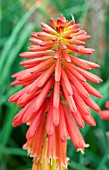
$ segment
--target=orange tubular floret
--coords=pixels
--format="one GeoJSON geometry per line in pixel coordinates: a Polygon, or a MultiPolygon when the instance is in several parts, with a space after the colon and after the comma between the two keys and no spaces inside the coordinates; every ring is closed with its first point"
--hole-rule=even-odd
{"type": "Polygon", "coordinates": [[[63,107],[62,103],[60,103],[60,120],[61,120],[59,124],[59,135],[62,142],[66,142],[67,140],[67,129],[65,119],[63,107]]]}

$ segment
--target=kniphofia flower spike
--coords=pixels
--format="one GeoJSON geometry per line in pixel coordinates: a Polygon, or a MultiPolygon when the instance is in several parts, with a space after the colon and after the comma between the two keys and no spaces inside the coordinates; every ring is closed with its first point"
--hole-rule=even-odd
{"type": "Polygon", "coordinates": [[[86,144],[78,127],[84,128],[84,122],[88,123],[91,127],[96,125],[95,119],[91,115],[89,107],[98,113],[100,110],[99,106],[91,99],[90,95],[97,96],[95,97],[101,98],[102,96],[97,90],[87,83],[87,80],[96,83],[102,82],[102,80],[97,76],[88,71],[88,70],[99,68],[99,65],[89,61],[82,59],[79,55],[81,54],[88,55],[92,54],[95,50],[91,48],[85,48],[84,45],[86,40],[90,39],[90,35],[87,35],[86,31],[79,29],[80,24],[75,24],[74,20],[68,21],[66,19],[62,14],[56,21],[52,17],[50,20],[51,26],[41,22],[41,27],[44,32],[34,32],[30,35],[34,36],[30,40],[33,45],[28,48],[30,52],[24,52],[19,55],[23,58],[31,59],[29,60],[23,60],[20,64],[26,68],[26,69],[15,74],[12,77],[17,79],[11,84],[15,86],[23,84],[24,88],[12,96],[9,100],[11,102],[16,102],[19,107],[22,107],[21,111],[16,115],[13,122],[13,126],[19,126],[21,123],[30,125],[28,131],[26,135],[27,141],[23,148],[28,150],[30,156],[34,157],[33,170],[39,169],[46,170],[53,168],[56,170],[60,169],[63,170],[67,168],[68,161],[66,157],[66,143],[69,135],[71,139],[73,144],[77,148],[78,152],[80,150],[84,153],[84,148],[89,146],[89,144],[86,144]]]}

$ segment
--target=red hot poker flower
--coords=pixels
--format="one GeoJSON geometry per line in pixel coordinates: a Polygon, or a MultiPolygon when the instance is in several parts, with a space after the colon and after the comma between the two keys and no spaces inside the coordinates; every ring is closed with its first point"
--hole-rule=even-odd
{"type": "Polygon", "coordinates": [[[44,32],[33,32],[32,35],[34,37],[29,40],[34,44],[28,48],[30,52],[24,52],[20,54],[21,57],[31,59],[29,60],[23,60],[20,64],[26,68],[26,69],[15,74],[12,77],[17,79],[11,84],[16,86],[19,85],[23,85],[24,88],[9,98],[9,102],[16,102],[19,107],[22,107],[22,109],[15,117],[13,122],[13,126],[18,126],[23,123],[29,125],[28,131],[26,135],[27,141],[23,148],[28,150],[31,157],[34,157],[33,170],[40,169],[44,170],[45,169],[49,170],[51,165],[54,169],[54,170],[67,168],[68,161],[66,157],[66,142],[69,134],[71,139],[74,146],[79,150],[84,151],[84,148],[90,146],[86,144],[79,130],[78,126],[82,128],[84,127],[84,122],[85,122],[92,126],[97,125],[94,119],[91,115],[89,107],[93,109],[94,111],[99,112],[100,110],[99,106],[91,99],[90,95],[97,96],[95,97],[101,98],[102,96],[97,90],[87,83],[87,79],[88,80],[97,84],[103,81],[97,76],[88,71],[92,69],[92,68],[96,69],[100,66],[90,61],[85,60],[75,56],[77,54],[81,54],[88,55],[92,54],[95,50],[91,48],[84,48],[85,43],[90,37],[85,31],[79,29],[80,24],[75,24],[73,18],[69,23],[62,14],[55,22],[53,18],[50,19],[51,27],[44,23],[41,23],[41,27],[44,32]]]}

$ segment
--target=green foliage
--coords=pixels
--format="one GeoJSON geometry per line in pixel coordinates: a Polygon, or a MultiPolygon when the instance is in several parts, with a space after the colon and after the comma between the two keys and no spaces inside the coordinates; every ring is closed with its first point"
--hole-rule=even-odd
{"type": "MultiPolygon", "coordinates": [[[[31,165],[32,163],[31,159],[27,156],[27,152],[21,149],[22,146],[25,142],[25,135],[27,127],[24,125],[15,129],[12,126],[12,122],[14,115],[18,112],[19,108],[14,104],[8,103],[8,98],[22,87],[12,87],[11,84],[12,80],[11,75],[16,72],[23,68],[19,64],[21,58],[17,55],[22,51],[27,50],[28,44],[28,39],[32,30],[39,30],[39,26],[42,19],[48,20],[50,16],[46,9],[47,4],[50,3],[56,7],[58,11],[57,16],[59,16],[61,12],[68,18],[66,19],[71,19],[71,14],[74,14],[76,21],[81,21],[81,26],[82,28],[87,17],[87,13],[90,7],[88,5],[85,0],[54,0],[53,2],[49,0],[44,1],[39,9],[38,5],[34,1],[24,0],[1,0],[1,15],[0,19],[1,23],[0,42],[0,48],[1,52],[0,59],[0,170],[6,169],[7,170],[14,170],[12,169],[21,170],[27,170],[31,169],[31,165]],[[27,4],[31,6],[27,10],[27,4]]],[[[109,164],[108,153],[109,155],[109,144],[105,133],[109,130],[109,121],[102,121],[99,117],[97,113],[92,112],[92,114],[95,118],[97,122],[97,127],[91,127],[87,125],[81,130],[85,139],[88,144],[89,142],[91,146],[86,150],[84,155],[77,153],[70,140],[68,142],[68,156],[70,159],[69,170],[108,170],[109,164]]],[[[109,45],[106,45],[105,61],[100,70],[100,73],[104,81],[104,83],[94,86],[102,93],[103,97],[102,99],[94,99],[99,104],[101,108],[104,108],[104,104],[106,100],[109,100],[109,82],[107,78],[109,74],[109,45]]],[[[109,26],[109,9],[107,4],[106,10],[107,10],[106,14],[105,33],[106,39],[106,43],[109,44],[109,26]]]]}

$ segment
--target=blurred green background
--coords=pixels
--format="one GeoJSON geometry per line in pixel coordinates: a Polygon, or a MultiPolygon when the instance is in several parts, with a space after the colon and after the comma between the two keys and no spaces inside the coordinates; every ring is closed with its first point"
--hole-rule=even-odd
{"type": "MultiPolygon", "coordinates": [[[[96,52],[91,56],[87,57],[88,60],[93,61],[100,64],[100,68],[96,70],[92,70],[92,72],[98,75],[102,78],[104,82],[100,84],[93,84],[103,95],[102,99],[93,98],[103,110],[104,106],[106,100],[109,100],[109,33],[109,1],[103,0],[44,0],[1,0],[0,3],[0,66],[0,170],[30,170],[31,168],[32,160],[27,156],[27,152],[21,149],[22,145],[26,142],[25,136],[27,128],[26,124],[14,129],[11,124],[14,116],[20,109],[14,104],[8,103],[8,98],[22,87],[12,87],[11,84],[12,81],[11,76],[14,73],[24,68],[18,64],[21,60],[18,54],[23,51],[27,51],[28,46],[31,44],[28,39],[32,36],[29,34],[33,31],[39,31],[41,21],[49,23],[49,19],[52,15],[52,17],[57,18],[62,12],[69,21],[71,18],[71,14],[73,14],[76,22],[81,24],[81,29],[87,30],[89,34],[92,38],[85,45],[89,47],[95,48],[96,52]]],[[[103,121],[99,118],[98,113],[92,111],[92,114],[95,118],[97,123],[97,127],[91,127],[87,125],[81,130],[86,142],[90,144],[89,148],[85,150],[85,154],[77,153],[71,142],[72,141],[68,141],[68,154],[67,154],[70,159],[69,170],[109,170],[109,142],[106,135],[106,132],[109,131],[109,121],[103,121]]]]}

